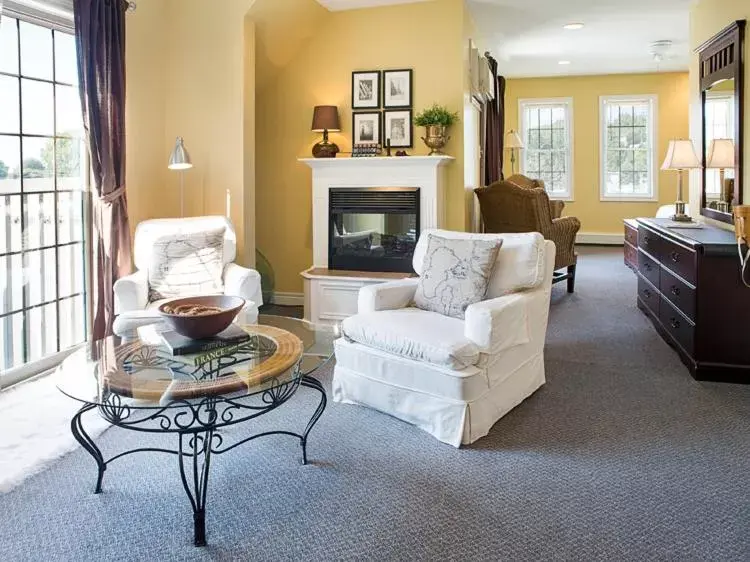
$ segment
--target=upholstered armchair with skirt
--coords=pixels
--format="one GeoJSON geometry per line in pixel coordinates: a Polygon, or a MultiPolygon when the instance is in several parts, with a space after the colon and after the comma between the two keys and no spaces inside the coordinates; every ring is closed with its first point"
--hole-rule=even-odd
{"type": "MultiPolygon", "coordinates": [[[[545,383],[544,347],[548,319],[555,246],[537,233],[513,234],[480,234],[431,230],[421,232],[413,257],[413,269],[424,279],[465,278],[467,272],[460,266],[449,267],[435,276],[428,263],[429,238],[433,235],[449,240],[503,242],[494,261],[484,299],[467,306],[463,317],[450,316],[442,312],[417,308],[420,279],[411,278],[367,286],[359,290],[358,313],[343,321],[341,338],[335,341],[336,361],[332,386],[333,401],[370,407],[417,426],[442,441],[456,447],[473,442],[487,434],[496,422],[545,383]]],[[[443,294],[448,298],[456,293],[449,291],[443,294]]]]}
{"type": "Polygon", "coordinates": [[[166,299],[201,294],[223,294],[243,297],[248,303],[238,316],[237,323],[257,323],[258,308],[262,303],[261,280],[259,272],[234,263],[237,251],[236,234],[232,223],[224,216],[204,216],[200,217],[145,220],[137,225],[134,237],[134,260],[137,271],[118,280],[114,286],[116,320],[114,327],[115,334],[120,335],[158,315],[156,308],[166,299]]]}
{"type": "Polygon", "coordinates": [[[574,292],[577,258],[575,247],[576,236],[581,226],[579,219],[572,217],[564,217],[554,218],[549,198],[545,190],[540,187],[535,188],[523,187],[506,180],[493,183],[489,186],[475,189],[475,193],[479,201],[485,233],[506,233],[539,232],[548,240],[552,241],[556,244],[555,274],[553,282],[567,280],[567,288],[570,293],[574,292]]]}

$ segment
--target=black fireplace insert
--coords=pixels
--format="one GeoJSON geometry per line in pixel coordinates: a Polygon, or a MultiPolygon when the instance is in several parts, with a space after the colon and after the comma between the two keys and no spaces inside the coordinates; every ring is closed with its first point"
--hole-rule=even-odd
{"type": "Polygon", "coordinates": [[[412,272],[412,258],[420,230],[420,189],[411,187],[330,188],[329,196],[329,269],[389,272],[412,272]]]}

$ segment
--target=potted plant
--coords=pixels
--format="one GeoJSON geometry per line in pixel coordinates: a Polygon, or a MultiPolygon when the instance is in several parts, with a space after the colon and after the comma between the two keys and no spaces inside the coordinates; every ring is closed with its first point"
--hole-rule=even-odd
{"type": "Polygon", "coordinates": [[[431,150],[430,155],[438,155],[443,154],[441,150],[450,138],[447,135],[447,129],[452,125],[459,121],[459,116],[457,112],[451,112],[444,106],[438,104],[434,104],[416,115],[414,121],[415,125],[425,127],[425,135],[422,139],[431,150]]]}

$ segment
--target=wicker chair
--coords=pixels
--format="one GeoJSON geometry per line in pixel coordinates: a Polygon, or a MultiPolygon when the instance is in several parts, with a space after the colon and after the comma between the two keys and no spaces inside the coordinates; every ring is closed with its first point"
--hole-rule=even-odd
{"type": "MultiPolygon", "coordinates": [[[[533,189],[538,188],[545,189],[545,184],[543,180],[539,179],[533,179],[521,174],[515,174],[505,179],[507,181],[521,187],[533,189]]],[[[563,210],[565,206],[565,202],[557,200],[550,200],[551,215],[553,219],[560,218],[562,215],[563,210]]]]}
{"type": "Polygon", "coordinates": [[[575,240],[581,224],[578,218],[572,217],[553,218],[549,198],[544,188],[535,188],[521,187],[508,181],[499,181],[488,186],[474,189],[479,201],[485,232],[494,233],[540,232],[545,238],[554,242],[556,246],[555,273],[553,282],[567,280],[567,289],[569,293],[574,292],[577,257],[575,250],[575,240]],[[567,267],[567,272],[558,271],[567,267]]]}

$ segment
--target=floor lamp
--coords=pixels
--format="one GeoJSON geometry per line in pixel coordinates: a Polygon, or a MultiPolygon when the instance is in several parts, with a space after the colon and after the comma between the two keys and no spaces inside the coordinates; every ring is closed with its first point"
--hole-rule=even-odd
{"type": "Polygon", "coordinates": [[[168,167],[171,170],[175,170],[180,171],[180,203],[181,217],[184,217],[184,170],[189,169],[193,167],[190,156],[184,145],[183,138],[177,136],[175,146],[170,156],[168,167]]]}
{"type": "Polygon", "coordinates": [[[520,155],[520,149],[524,149],[524,145],[521,138],[515,130],[511,129],[506,135],[506,148],[510,150],[510,157],[511,163],[512,173],[514,176],[516,172],[515,168],[516,158],[517,151],[520,155]]]}

